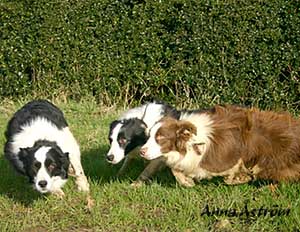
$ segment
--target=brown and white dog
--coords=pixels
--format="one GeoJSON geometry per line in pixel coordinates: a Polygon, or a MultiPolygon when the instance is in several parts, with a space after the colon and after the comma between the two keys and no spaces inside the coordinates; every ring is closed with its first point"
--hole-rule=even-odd
{"type": "Polygon", "coordinates": [[[181,185],[189,187],[193,186],[195,181],[203,179],[208,179],[214,176],[224,176],[224,181],[228,184],[238,184],[245,183],[253,179],[265,179],[277,181],[285,180],[288,181],[300,180],[300,120],[293,118],[289,113],[281,113],[269,111],[264,111],[254,108],[245,108],[228,105],[224,106],[216,106],[210,110],[191,113],[181,116],[181,120],[165,117],[154,125],[150,131],[150,137],[146,144],[141,148],[141,156],[150,160],[162,156],[166,157],[167,165],[171,168],[176,179],[181,185]]]}

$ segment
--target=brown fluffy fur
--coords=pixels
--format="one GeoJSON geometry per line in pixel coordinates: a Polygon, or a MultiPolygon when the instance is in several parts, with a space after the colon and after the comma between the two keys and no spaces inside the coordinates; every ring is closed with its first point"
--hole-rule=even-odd
{"type": "MultiPolygon", "coordinates": [[[[276,181],[287,180],[299,180],[300,176],[300,120],[293,118],[289,113],[281,113],[269,111],[264,111],[254,108],[249,109],[235,106],[225,105],[227,106],[215,106],[214,110],[204,113],[208,114],[212,121],[211,125],[212,131],[209,138],[210,144],[202,155],[198,144],[193,144],[193,149],[195,153],[203,157],[198,165],[203,169],[211,173],[224,173],[237,164],[244,173],[251,176],[246,182],[252,179],[267,179],[276,181]]],[[[197,134],[197,129],[195,125],[187,121],[179,121],[174,119],[166,118],[161,121],[162,125],[158,130],[156,134],[156,141],[160,145],[162,153],[167,153],[173,151],[177,151],[183,156],[187,155],[187,143],[193,136],[197,134]]],[[[231,183],[239,183],[237,180],[231,183]]]]}

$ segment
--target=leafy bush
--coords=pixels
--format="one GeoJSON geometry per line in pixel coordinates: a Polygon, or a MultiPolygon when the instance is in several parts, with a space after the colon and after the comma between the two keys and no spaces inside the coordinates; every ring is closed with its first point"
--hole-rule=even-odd
{"type": "Polygon", "coordinates": [[[0,96],[18,98],[28,95],[50,97],[64,95],[76,99],[93,95],[99,101],[105,104],[111,104],[117,102],[127,104],[135,103],[155,97],[163,99],[173,103],[207,105],[224,102],[277,108],[300,109],[300,78],[300,55],[300,5],[299,1],[278,0],[270,1],[254,1],[226,0],[222,1],[186,0],[163,0],[159,1],[135,0],[110,1],[106,0],[86,0],[50,1],[17,0],[0,2],[1,15],[0,20],[0,96]]]}

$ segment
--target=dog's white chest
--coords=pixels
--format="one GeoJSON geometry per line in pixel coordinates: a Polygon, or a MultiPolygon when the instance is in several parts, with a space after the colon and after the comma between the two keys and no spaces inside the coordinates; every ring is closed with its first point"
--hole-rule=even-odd
{"type": "Polygon", "coordinates": [[[208,172],[200,167],[200,163],[203,157],[203,156],[198,154],[194,151],[188,151],[184,157],[179,153],[174,151],[171,155],[170,152],[167,157],[167,164],[171,167],[182,172],[187,176],[194,178],[201,179],[206,178],[210,176],[208,172]]]}
{"type": "Polygon", "coordinates": [[[203,155],[199,155],[193,148],[189,149],[188,150],[188,151],[184,157],[178,152],[173,151],[173,152],[168,153],[167,158],[167,164],[173,169],[178,170],[184,173],[185,175],[198,180],[210,178],[213,176],[210,172],[202,168],[200,164],[202,159],[203,159],[203,155]]]}

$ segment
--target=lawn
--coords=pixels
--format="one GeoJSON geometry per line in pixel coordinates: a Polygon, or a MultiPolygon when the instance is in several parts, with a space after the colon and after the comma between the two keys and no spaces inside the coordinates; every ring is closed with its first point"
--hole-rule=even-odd
{"type": "Polygon", "coordinates": [[[0,208],[0,231],[86,231],[191,231],[299,231],[300,225],[300,184],[294,183],[284,183],[274,186],[267,183],[259,182],[237,186],[226,186],[221,179],[214,179],[210,181],[203,181],[193,188],[189,189],[179,187],[168,170],[158,173],[152,184],[136,188],[130,186],[131,181],[135,179],[143,168],[144,163],[138,159],[125,176],[119,179],[115,177],[119,166],[113,166],[105,162],[105,155],[108,149],[107,137],[109,124],[111,120],[115,119],[122,110],[114,107],[108,108],[86,100],[80,103],[70,102],[66,103],[60,102],[55,102],[64,112],[72,131],[80,144],[82,153],[82,162],[87,176],[91,185],[91,195],[95,202],[94,207],[89,211],[86,206],[86,199],[84,194],[77,192],[74,181],[71,177],[64,189],[66,196],[62,199],[49,195],[41,195],[32,190],[25,178],[16,174],[3,157],[4,132],[7,122],[16,109],[22,104],[6,100],[0,103],[0,208]]]}

